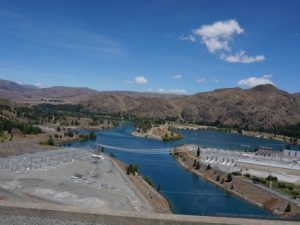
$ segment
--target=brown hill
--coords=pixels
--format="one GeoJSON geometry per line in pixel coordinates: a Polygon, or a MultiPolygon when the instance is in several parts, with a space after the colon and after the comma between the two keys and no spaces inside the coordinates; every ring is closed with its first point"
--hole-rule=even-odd
{"type": "Polygon", "coordinates": [[[294,96],[278,89],[271,85],[261,85],[251,89],[245,90],[239,88],[223,89],[205,93],[201,93],[181,99],[181,117],[188,121],[204,121],[219,124],[217,123],[228,125],[241,125],[253,129],[257,129],[261,128],[268,129],[275,125],[281,125],[292,124],[300,122],[300,105],[294,96]]]}
{"type": "Polygon", "coordinates": [[[0,97],[3,98],[14,100],[21,102],[37,103],[41,103],[46,101],[55,102],[62,102],[75,103],[87,98],[99,92],[88,88],[66,87],[61,86],[45,88],[39,88],[35,86],[31,85],[23,85],[10,81],[4,80],[0,80],[0,97]]]}
{"type": "Polygon", "coordinates": [[[85,100],[92,96],[97,96],[95,95],[100,94],[104,96],[112,94],[122,95],[133,98],[138,98],[142,97],[147,98],[172,98],[180,95],[170,94],[165,94],[145,92],[145,93],[129,91],[105,91],[101,92],[91,89],[83,87],[72,87],[58,86],[46,88],[39,88],[35,86],[31,85],[22,85],[15,82],[0,79],[0,97],[13,100],[24,103],[24,102],[29,103],[36,104],[48,102],[55,103],[77,103],[81,101],[85,100]]]}
{"type": "Polygon", "coordinates": [[[81,103],[88,110],[108,113],[109,112],[118,112],[127,113],[141,117],[160,117],[175,116],[180,119],[190,122],[207,122],[216,124],[235,125],[256,129],[262,128],[265,129],[280,125],[294,124],[300,121],[300,105],[296,97],[271,85],[261,85],[250,89],[244,90],[239,88],[221,89],[210,92],[200,93],[190,96],[176,96],[172,98],[150,98],[137,96],[133,97],[125,94],[115,93],[100,93],[81,103]]]}
{"type": "Polygon", "coordinates": [[[268,129],[274,126],[300,123],[300,93],[290,94],[271,85],[260,85],[250,89],[233,88],[221,89],[210,92],[199,93],[188,96],[169,95],[152,93],[144,93],[124,91],[99,92],[91,89],[85,88],[62,87],[38,88],[26,85],[22,85],[9,81],[0,80],[0,98],[12,99],[21,102],[28,102],[36,104],[45,102],[58,103],[72,103],[80,104],[89,111],[107,113],[124,113],[134,115],[140,117],[155,117],[164,118],[168,116],[175,117],[180,120],[184,120],[190,122],[202,122],[214,124],[235,125],[241,126],[253,129],[268,129]]]}

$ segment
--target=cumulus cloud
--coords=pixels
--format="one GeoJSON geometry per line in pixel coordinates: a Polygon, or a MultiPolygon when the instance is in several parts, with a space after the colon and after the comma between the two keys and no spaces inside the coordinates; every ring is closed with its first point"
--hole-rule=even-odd
{"type": "Polygon", "coordinates": [[[182,40],[190,41],[195,42],[199,39],[206,47],[210,53],[218,55],[220,59],[230,63],[252,63],[261,61],[265,60],[265,55],[248,56],[245,51],[239,50],[236,54],[232,53],[231,46],[234,36],[239,35],[244,33],[244,30],[235,19],[230,19],[232,20],[218,21],[211,24],[207,24],[203,25],[196,29],[192,30],[191,34],[179,37],[182,40]]]}
{"type": "Polygon", "coordinates": [[[194,35],[195,35],[201,38],[203,43],[205,44],[209,51],[209,52],[214,53],[217,51],[222,50],[230,50],[229,43],[234,35],[243,33],[244,31],[240,26],[236,20],[229,20],[225,21],[219,21],[212,24],[207,25],[203,25],[199,28],[192,31],[194,35]]]}
{"type": "Polygon", "coordinates": [[[259,62],[265,60],[265,56],[264,55],[250,56],[246,55],[245,51],[242,51],[242,50],[232,55],[222,55],[220,58],[225,61],[231,63],[246,63],[246,64],[255,62],[259,62]]]}
{"type": "Polygon", "coordinates": [[[126,80],[125,82],[128,84],[135,84],[133,83],[138,84],[147,84],[148,82],[148,80],[143,76],[137,76],[132,80],[126,80]]]}
{"type": "Polygon", "coordinates": [[[150,92],[160,93],[171,94],[185,94],[186,92],[186,90],[184,89],[166,89],[160,88],[156,90],[150,89],[147,90],[150,92]]]}
{"type": "Polygon", "coordinates": [[[272,74],[266,74],[260,77],[250,77],[239,81],[238,84],[240,86],[246,87],[250,88],[258,85],[267,84],[272,84],[273,86],[273,83],[271,79],[272,78],[272,74]]]}
{"type": "Polygon", "coordinates": [[[134,82],[138,84],[147,84],[148,82],[148,80],[143,76],[137,76],[134,78],[134,82]]]}
{"type": "Polygon", "coordinates": [[[181,74],[177,74],[173,76],[173,80],[174,79],[178,80],[182,78],[182,75],[181,74]]]}

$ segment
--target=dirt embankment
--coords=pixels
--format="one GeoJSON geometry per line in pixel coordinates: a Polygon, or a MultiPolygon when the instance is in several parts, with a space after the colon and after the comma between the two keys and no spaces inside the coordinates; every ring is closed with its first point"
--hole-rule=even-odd
{"type": "MultiPolygon", "coordinates": [[[[129,178],[134,185],[148,201],[151,205],[153,208],[154,212],[159,213],[171,213],[170,206],[167,200],[151,186],[140,176],[137,176],[129,175],[129,178]]],[[[114,162],[126,173],[126,167],[124,163],[114,158],[114,162]]]]}
{"type": "Polygon", "coordinates": [[[245,200],[253,204],[255,204],[266,209],[279,216],[284,218],[293,217],[300,217],[300,210],[299,206],[295,205],[268,192],[249,182],[240,176],[229,176],[232,178],[228,179],[228,174],[211,167],[209,170],[207,165],[201,163],[198,167],[194,165],[194,160],[198,160],[195,156],[189,152],[180,150],[176,152],[176,149],[173,154],[177,161],[185,168],[203,178],[220,187],[230,193],[236,195],[245,200]],[[292,207],[290,212],[285,212],[288,204],[292,207]]]}

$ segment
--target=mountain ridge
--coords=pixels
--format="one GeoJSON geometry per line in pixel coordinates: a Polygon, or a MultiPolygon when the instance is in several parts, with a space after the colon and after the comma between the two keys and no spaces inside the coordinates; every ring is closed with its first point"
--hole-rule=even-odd
{"type": "Polygon", "coordinates": [[[300,93],[291,94],[285,91],[281,90],[270,84],[260,85],[249,89],[235,88],[228,88],[218,89],[208,92],[201,92],[190,95],[179,95],[155,93],[146,93],[126,91],[98,91],[87,88],[58,86],[46,88],[41,88],[37,89],[8,81],[0,80],[0,97],[13,100],[19,102],[29,102],[32,104],[51,103],[60,104],[79,104],[87,111],[97,112],[110,114],[111,113],[129,114],[137,117],[172,118],[183,121],[213,124],[220,124],[230,126],[237,126],[249,129],[271,129],[278,126],[283,126],[300,123],[300,93]]]}

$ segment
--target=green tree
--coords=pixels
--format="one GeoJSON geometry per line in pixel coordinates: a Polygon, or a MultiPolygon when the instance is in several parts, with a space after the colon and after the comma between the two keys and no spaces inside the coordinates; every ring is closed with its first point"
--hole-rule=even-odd
{"type": "Polygon", "coordinates": [[[158,185],[157,188],[157,192],[160,192],[160,185],[158,185]]]}
{"type": "Polygon", "coordinates": [[[197,153],[197,157],[201,156],[200,155],[200,147],[198,145],[197,153]]]}

